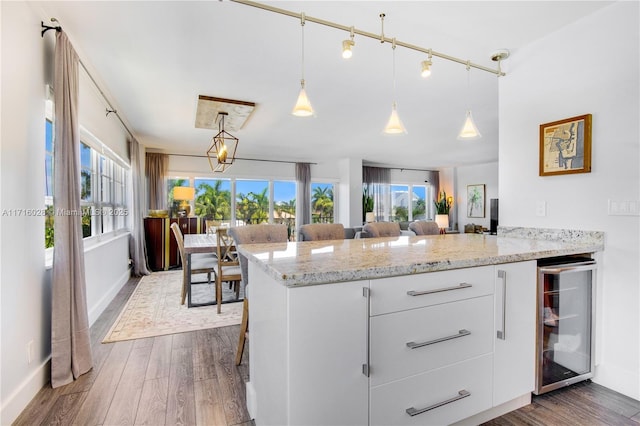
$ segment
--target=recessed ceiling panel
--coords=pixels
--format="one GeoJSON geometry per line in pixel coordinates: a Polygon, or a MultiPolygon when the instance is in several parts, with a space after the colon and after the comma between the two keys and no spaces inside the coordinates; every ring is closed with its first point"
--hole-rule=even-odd
{"type": "Polygon", "coordinates": [[[211,129],[218,130],[218,117],[219,113],[224,112],[228,114],[225,119],[225,129],[236,131],[243,128],[247,120],[255,108],[255,103],[251,102],[228,99],[199,95],[198,100],[195,125],[196,128],[211,129]]]}

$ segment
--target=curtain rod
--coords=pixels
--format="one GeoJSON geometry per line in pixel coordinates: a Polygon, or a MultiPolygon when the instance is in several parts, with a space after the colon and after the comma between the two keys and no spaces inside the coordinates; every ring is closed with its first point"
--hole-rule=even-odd
{"type": "Polygon", "coordinates": [[[293,12],[288,10],[274,7],[249,0],[231,0],[231,2],[249,6],[276,13],[315,23],[377,40],[382,43],[387,42],[410,49],[451,61],[459,63],[466,66],[474,68],[501,76],[507,75],[500,70],[500,63],[498,59],[498,69],[493,69],[465,60],[448,55],[431,49],[427,49],[416,45],[400,41],[394,38],[384,36],[384,33],[376,34],[364,31],[351,26],[347,26],[333,22],[313,17],[306,14],[293,12]]]}
{"type": "MultiPolygon", "coordinates": [[[[106,110],[106,115],[107,117],[110,113],[114,113],[120,122],[123,127],[131,137],[132,139],[137,140],[131,131],[118,113],[113,107],[103,91],[89,71],[88,69],[80,57],[78,57],[79,62],[85,72],[99,92],[102,97],[109,107],[106,110]]],[[[41,37],[44,37],[45,33],[50,30],[55,30],[57,34],[57,32],[61,32],[62,28],[59,24],[54,26],[47,26],[41,20],[41,28],[43,28],[41,32],[41,37]]],[[[50,18],[51,22],[60,22],[55,18],[50,18]]]]}
{"type": "MultiPolygon", "coordinates": [[[[260,162],[286,163],[290,164],[305,163],[313,165],[317,165],[319,163],[311,162],[300,162],[283,160],[279,160],[257,159],[249,158],[235,157],[235,160],[253,161],[260,162]]],[[[169,153],[165,155],[174,156],[190,157],[199,158],[207,158],[207,155],[187,154],[169,153]]],[[[157,152],[160,153],[162,152],[157,152]]]]}

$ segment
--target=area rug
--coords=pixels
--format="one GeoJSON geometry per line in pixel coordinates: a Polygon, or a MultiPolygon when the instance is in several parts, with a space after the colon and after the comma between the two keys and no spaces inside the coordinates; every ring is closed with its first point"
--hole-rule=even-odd
{"type": "MultiPolygon", "coordinates": [[[[221,313],[217,314],[215,305],[186,308],[187,304],[181,306],[180,301],[182,279],[182,271],[170,271],[155,272],[142,278],[117,319],[101,343],[109,343],[119,341],[159,336],[164,335],[240,324],[242,316],[242,302],[228,303],[223,304],[221,313]]],[[[208,293],[214,297],[214,285],[205,283],[192,286],[200,293],[208,293]]]]}

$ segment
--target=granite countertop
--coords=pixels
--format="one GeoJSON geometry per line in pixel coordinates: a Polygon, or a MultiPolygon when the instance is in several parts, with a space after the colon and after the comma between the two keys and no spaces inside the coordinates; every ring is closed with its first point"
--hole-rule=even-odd
{"type": "Polygon", "coordinates": [[[536,232],[522,228],[499,229],[499,235],[465,234],[454,234],[431,236],[404,236],[388,238],[356,239],[296,242],[269,244],[245,244],[239,246],[240,252],[285,286],[298,286],[369,279],[531,260],[549,257],[602,251],[604,247],[604,237],[602,233],[595,232],[543,230],[536,232]]]}

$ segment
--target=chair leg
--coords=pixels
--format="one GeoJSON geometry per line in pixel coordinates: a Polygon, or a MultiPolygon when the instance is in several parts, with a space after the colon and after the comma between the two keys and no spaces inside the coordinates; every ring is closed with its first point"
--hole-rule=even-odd
{"type": "Polygon", "coordinates": [[[248,299],[245,298],[243,304],[243,311],[239,338],[237,352],[235,362],[236,366],[241,364],[242,357],[247,336],[248,328],[248,299]]]}
{"type": "Polygon", "coordinates": [[[181,305],[184,305],[187,293],[187,286],[189,285],[187,282],[187,275],[185,270],[183,268],[183,282],[181,294],[181,305]]]}
{"type": "Polygon", "coordinates": [[[220,278],[222,277],[218,276],[216,280],[216,295],[217,309],[217,313],[219,314],[221,313],[221,309],[222,289],[222,282],[220,278]]]}
{"type": "Polygon", "coordinates": [[[239,299],[239,295],[240,291],[241,281],[236,281],[234,282],[235,292],[236,300],[238,300],[239,299]]]}

